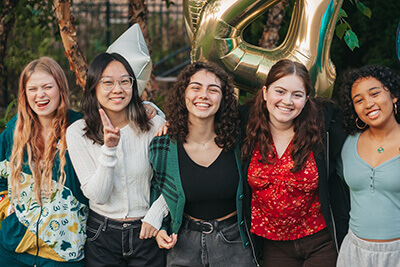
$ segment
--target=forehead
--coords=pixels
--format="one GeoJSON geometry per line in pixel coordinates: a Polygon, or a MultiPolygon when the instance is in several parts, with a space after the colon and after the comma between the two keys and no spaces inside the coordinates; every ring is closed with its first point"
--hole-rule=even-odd
{"type": "Polygon", "coordinates": [[[382,83],[380,81],[373,77],[367,77],[363,78],[360,78],[354,82],[354,83],[351,89],[351,95],[354,96],[357,94],[361,94],[369,91],[370,89],[378,87],[382,87],[382,83]]]}
{"type": "Polygon", "coordinates": [[[292,75],[287,75],[277,80],[270,85],[270,87],[277,87],[285,89],[289,91],[300,91],[306,93],[306,92],[303,80],[298,76],[294,74],[290,74],[292,75]]]}
{"type": "Polygon", "coordinates": [[[221,82],[220,80],[215,74],[204,69],[202,69],[191,76],[189,83],[195,82],[203,85],[216,84],[220,86],[221,86],[221,82]]]}
{"type": "Polygon", "coordinates": [[[50,74],[46,72],[42,71],[34,71],[30,76],[27,81],[26,84],[26,86],[32,86],[41,85],[47,83],[55,83],[56,85],[56,82],[53,76],[50,74]]]}
{"type": "Polygon", "coordinates": [[[124,75],[128,75],[128,73],[124,66],[121,62],[117,61],[111,61],[104,70],[102,74],[102,76],[120,77],[120,76],[124,75]]]}

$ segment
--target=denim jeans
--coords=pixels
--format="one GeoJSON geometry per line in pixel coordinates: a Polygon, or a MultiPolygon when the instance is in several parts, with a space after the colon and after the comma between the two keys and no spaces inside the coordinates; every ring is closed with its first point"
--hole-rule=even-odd
{"type": "Polygon", "coordinates": [[[336,267],[337,253],[335,247],[327,228],[315,233],[315,234],[294,240],[284,241],[276,241],[264,239],[263,258],[264,267],[318,267],[322,266],[327,267],[336,267]]]}
{"type": "Polygon", "coordinates": [[[142,222],[139,220],[124,222],[111,219],[98,214],[90,210],[87,225],[87,240],[85,246],[85,266],[90,267],[98,267],[103,266],[112,267],[135,266],[139,267],[149,266],[156,267],[165,266],[165,255],[164,251],[159,249],[155,239],[139,239],[139,235],[142,222]]]}
{"type": "Polygon", "coordinates": [[[212,226],[211,230],[207,229],[200,231],[189,229],[189,224],[193,224],[194,221],[184,216],[183,222],[178,234],[178,240],[175,246],[167,254],[167,266],[189,266],[193,267],[198,266],[216,267],[227,266],[256,266],[252,256],[252,252],[250,248],[244,249],[239,232],[236,215],[223,221],[208,221],[212,226]]]}

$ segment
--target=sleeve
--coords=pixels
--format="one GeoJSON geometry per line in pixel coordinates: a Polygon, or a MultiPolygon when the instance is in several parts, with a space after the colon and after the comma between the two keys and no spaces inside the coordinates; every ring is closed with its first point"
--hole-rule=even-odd
{"type": "Polygon", "coordinates": [[[118,148],[109,148],[104,145],[101,147],[101,151],[99,155],[94,155],[90,153],[90,147],[95,145],[91,142],[86,142],[82,132],[77,124],[72,124],[67,130],[67,134],[66,136],[68,149],[71,160],[76,173],[81,184],[81,188],[85,196],[90,200],[100,205],[107,203],[113,188],[113,179],[116,165],[118,160],[116,154],[118,148]]]}
{"type": "Polygon", "coordinates": [[[150,224],[154,227],[159,230],[162,224],[164,217],[166,217],[167,216],[169,211],[168,206],[162,194],[159,197],[151,206],[145,217],[141,220],[150,224]]]}
{"type": "Polygon", "coordinates": [[[165,114],[163,112],[158,106],[151,102],[147,101],[142,101],[143,104],[146,104],[151,106],[156,109],[157,115],[158,115],[164,119],[166,118],[165,114]]]}
{"type": "Polygon", "coordinates": [[[12,144],[8,141],[12,140],[13,136],[12,132],[6,128],[0,135],[0,223],[8,215],[8,211],[10,204],[8,194],[8,176],[6,168],[7,155],[9,147],[12,144]]]}

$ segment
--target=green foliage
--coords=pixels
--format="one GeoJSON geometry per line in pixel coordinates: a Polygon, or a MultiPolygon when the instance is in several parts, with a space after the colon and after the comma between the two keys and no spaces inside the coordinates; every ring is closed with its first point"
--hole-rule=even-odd
{"type": "MultiPolygon", "coordinates": [[[[351,50],[352,52],[357,46],[359,49],[359,41],[357,36],[353,30],[352,29],[350,25],[350,24],[344,19],[349,17],[343,8],[340,9],[336,28],[336,36],[341,40],[344,36],[344,40],[347,45],[351,50]]],[[[358,10],[365,16],[369,18],[371,18],[372,14],[372,12],[370,8],[366,7],[363,3],[358,0],[349,0],[353,5],[355,4],[358,10]]]]}
{"type": "Polygon", "coordinates": [[[13,99],[10,103],[9,103],[7,107],[4,115],[0,119],[0,132],[4,130],[8,121],[15,115],[15,113],[11,111],[14,106],[15,108],[17,104],[17,100],[14,96],[13,99]]]}

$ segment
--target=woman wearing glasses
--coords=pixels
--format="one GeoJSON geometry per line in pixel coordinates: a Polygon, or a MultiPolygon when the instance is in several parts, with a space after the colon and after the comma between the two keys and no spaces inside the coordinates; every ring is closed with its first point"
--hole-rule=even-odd
{"type": "Polygon", "coordinates": [[[153,218],[146,216],[150,203],[150,182],[152,175],[152,171],[148,158],[148,146],[156,131],[165,122],[161,117],[157,116],[150,120],[146,117],[146,112],[139,97],[135,75],[128,61],[120,55],[115,53],[102,53],[96,57],[89,68],[86,86],[82,102],[82,110],[84,118],[71,125],[67,131],[67,142],[72,162],[80,181],[83,192],[88,199],[90,208],[87,229],[87,241],[85,247],[85,266],[164,266],[164,254],[158,247],[154,239],[140,239],[139,235],[147,238],[155,235],[157,231],[152,225],[156,225],[153,218]]]}

